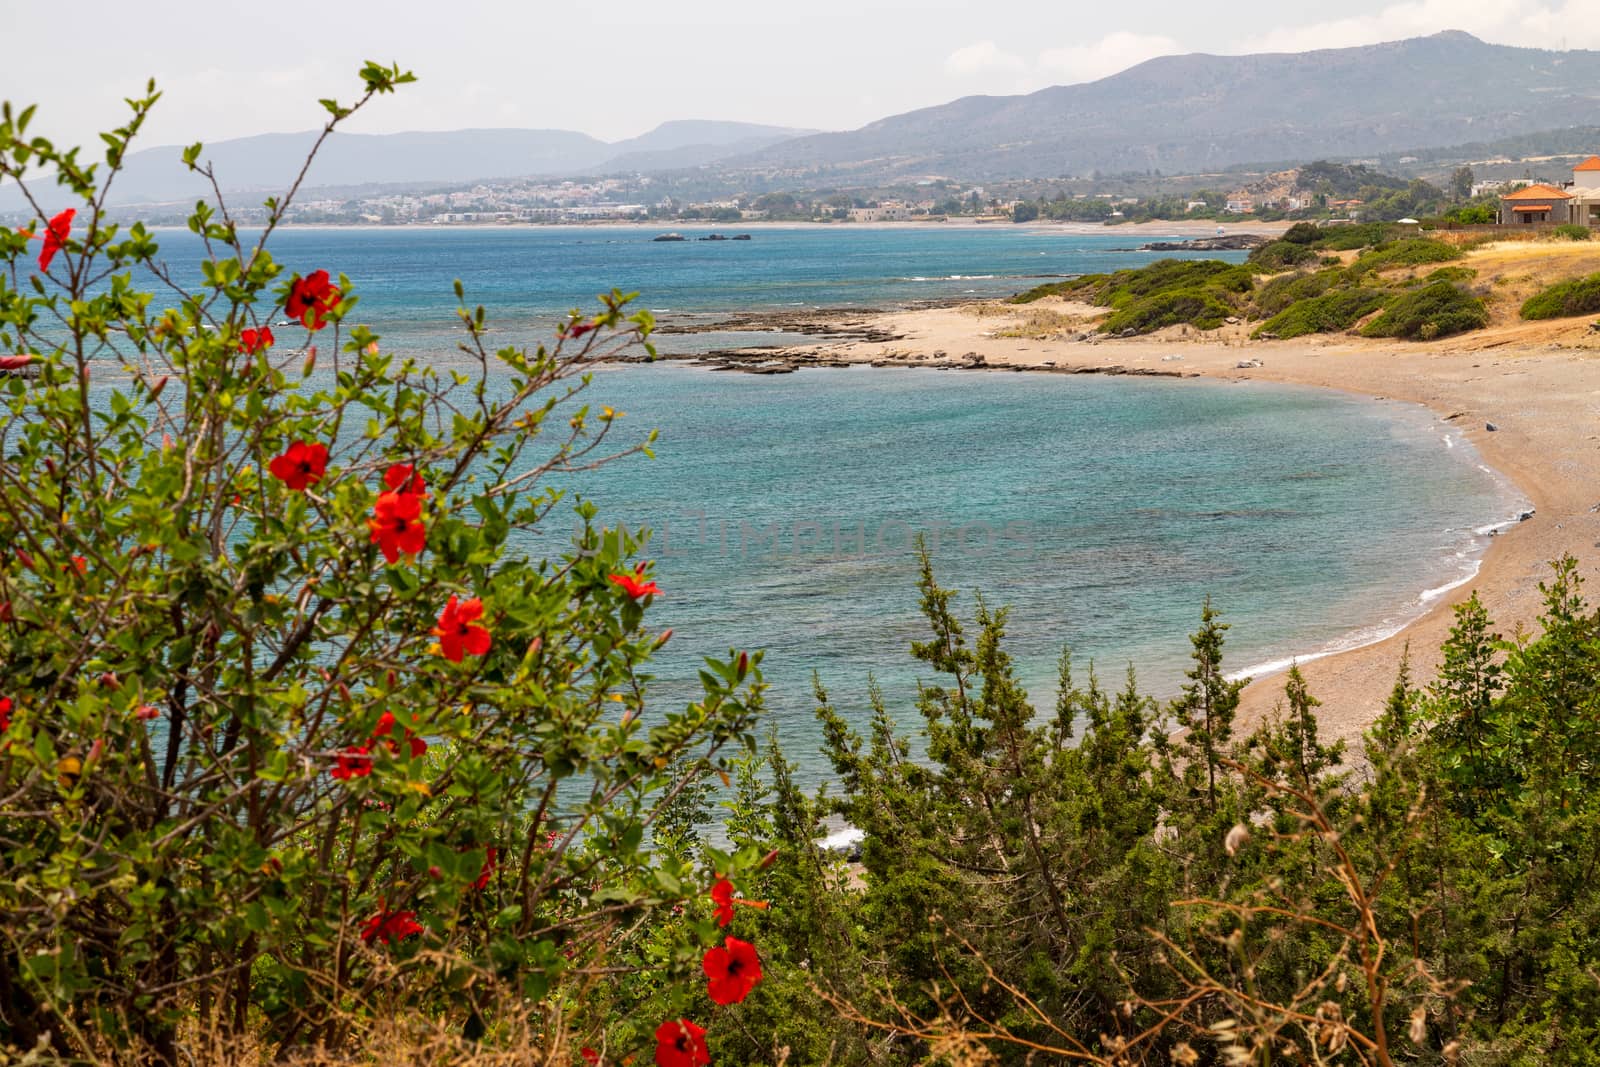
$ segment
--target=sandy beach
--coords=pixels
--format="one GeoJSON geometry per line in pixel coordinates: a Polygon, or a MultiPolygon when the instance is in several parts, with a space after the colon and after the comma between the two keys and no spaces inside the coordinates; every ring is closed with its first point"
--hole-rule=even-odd
{"type": "MultiPolygon", "coordinates": [[[[1284,341],[1248,341],[1246,323],[1203,334],[1180,326],[1136,340],[1078,339],[1100,309],[1053,300],[1022,306],[991,303],[891,313],[848,324],[872,330],[880,339],[847,338],[798,350],[819,361],[887,365],[968,367],[970,372],[1128,373],[1301,384],[1346,391],[1382,400],[1417,402],[1464,430],[1484,461],[1508,477],[1536,508],[1535,515],[1494,538],[1476,579],[1441,597],[1406,629],[1382,642],[1304,662],[1301,668],[1323,705],[1320,714],[1325,734],[1354,742],[1382,708],[1408,644],[1415,678],[1431,680],[1454,617],[1452,608],[1476,591],[1503,634],[1535,633],[1549,561],[1572,554],[1595,595],[1600,566],[1600,338],[1584,318],[1526,325],[1498,310],[1490,329],[1428,344],[1367,340],[1345,335],[1284,341]]],[[[1246,717],[1268,715],[1282,696],[1282,675],[1257,678],[1246,691],[1246,717]]],[[[1472,266],[1521,270],[1530,251],[1525,246],[1500,255],[1494,248],[1473,257],[1472,266]]],[[[1554,249],[1581,269],[1600,248],[1554,249]]],[[[1515,273],[1506,284],[1510,300],[1537,283],[1515,273]]]]}

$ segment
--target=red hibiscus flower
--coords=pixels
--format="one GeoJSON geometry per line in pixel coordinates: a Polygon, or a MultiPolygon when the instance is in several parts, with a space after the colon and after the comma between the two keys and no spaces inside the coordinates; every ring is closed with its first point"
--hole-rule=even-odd
{"type": "Polygon", "coordinates": [[[354,778],[370,775],[372,768],[372,761],[369,744],[359,746],[348,746],[338,755],[336,767],[330,772],[335,779],[347,781],[354,778]]]}
{"type": "Polygon", "coordinates": [[[704,1036],[706,1030],[685,1019],[663,1021],[654,1034],[658,1043],[654,1060],[659,1067],[702,1067],[711,1063],[704,1036]]]}
{"type": "Polygon", "coordinates": [[[64,246],[69,235],[72,222],[75,215],[75,209],[67,208],[48,221],[38,261],[41,272],[48,271],[50,264],[55,256],[64,246]]]}
{"type": "Polygon", "coordinates": [[[382,910],[367,921],[361,933],[362,940],[369,943],[377,939],[389,944],[421,933],[424,928],[415,921],[416,912],[411,910],[392,912],[382,910]]]}
{"type": "Polygon", "coordinates": [[[725,1006],[742,1002],[762,977],[760,961],[753,944],[728,936],[724,946],[710,948],[703,957],[702,966],[708,978],[708,994],[714,1002],[725,1006]]]}
{"type": "Polygon", "coordinates": [[[726,926],[732,921],[735,905],[765,910],[769,907],[769,902],[742,898],[735,899],[733,885],[728,879],[718,876],[709,893],[714,905],[714,915],[719,926],[726,926]]]}
{"type": "Polygon", "coordinates": [[[85,575],[87,570],[87,562],[86,558],[80,555],[74,555],[70,557],[70,562],[62,565],[62,571],[73,571],[80,576],[85,575]]]}
{"type": "Polygon", "coordinates": [[[484,614],[481,600],[477,598],[458,603],[458,598],[453,594],[440,616],[438,624],[431,632],[440,639],[441,651],[445,657],[453,662],[461,662],[464,654],[479,656],[486,654],[491,646],[491,635],[487,629],[474,623],[484,614]]]}
{"type": "Polygon", "coordinates": [[[392,464],[385,473],[384,480],[388,489],[394,492],[415,496],[423,499],[427,498],[426,483],[412,464],[392,464]]]}
{"type": "Polygon", "coordinates": [[[718,878],[709,893],[714,903],[715,916],[718,926],[725,927],[731,922],[734,912],[733,900],[734,888],[731,882],[725,878],[718,878]]]}
{"type": "Polygon", "coordinates": [[[580,1054],[584,1061],[593,1067],[601,1063],[601,1057],[599,1053],[591,1047],[585,1046],[580,1050],[580,1054]]]}
{"type": "Polygon", "coordinates": [[[378,544],[387,562],[395,563],[403,553],[413,555],[421,552],[426,544],[426,528],[420,519],[422,496],[407,492],[388,492],[380,495],[375,505],[373,517],[368,520],[371,543],[378,544]]]}
{"type": "Polygon", "coordinates": [[[609,580],[620,587],[632,598],[636,600],[648,595],[660,595],[661,591],[653,580],[648,581],[644,579],[645,564],[639,564],[633,573],[623,573],[610,575],[609,580]]]}
{"type": "Polygon", "coordinates": [[[472,885],[473,890],[481,890],[485,888],[490,880],[497,864],[497,848],[489,845],[486,849],[486,857],[479,875],[472,885]]]}
{"type": "Polygon", "coordinates": [[[9,728],[10,722],[10,713],[13,705],[10,698],[0,698],[0,733],[9,728]]]}
{"type": "Polygon", "coordinates": [[[328,271],[318,270],[307,276],[294,279],[285,306],[285,311],[290,317],[302,321],[310,330],[321,330],[326,324],[328,315],[339,302],[342,295],[338,287],[331,284],[328,271]]]}
{"type": "MultiPolygon", "coordinates": [[[[380,717],[372,735],[373,740],[390,736],[398,724],[393,714],[386,710],[380,717]]],[[[426,753],[428,746],[424,739],[414,736],[412,729],[407,728],[403,730],[404,739],[408,742],[411,758],[416,759],[426,753]]],[[[392,740],[386,742],[392,754],[398,752],[398,743],[392,740]]]]}
{"type": "Polygon", "coordinates": [[[328,448],[321,443],[309,444],[295,440],[283,454],[270,461],[269,466],[270,473],[293,491],[302,492],[310,485],[320,481],[325,473],[328,459],[328,448]]]}
{"type": "Polygon", "coordinates": [[[269,327],[262,327],[259,331],[249,327],[241,332],[239,344],[240,351],[246,354],[257,354],[273,344],[275,339],[269,327]]]}

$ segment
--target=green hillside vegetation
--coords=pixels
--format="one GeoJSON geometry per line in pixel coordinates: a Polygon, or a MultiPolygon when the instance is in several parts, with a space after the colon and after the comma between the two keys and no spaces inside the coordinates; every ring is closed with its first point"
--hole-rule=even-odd
{"type": "Polygon", "coordinates": [[[1216,329],[1236,313],[1236,309],[1220,297],[1214,289],[1200,287],[1165,291],[1134,300],[1110,315],[1101,326],[1102,333],[1118,334],[1131,329],[1140,334],[1179,324],[1188,324],[1203,330],[1216,329]]]}
{"type": "Polygon", "coordinates": [[[1454,284],[1441,281],[1395,297],[1383,313],[1363,328],[1362,335],[1369,337],[1389,337],[1412,340],[1430,340],[1481,328],[1488,324],[1489,315],[1484,299],[1469,294],[1454,284]]]}
{"type": "Polygon", "coordinates": [[[1520,314],[1524,320],[1540,320],[1583,315],[1600,312],[1600,272],[1583,278],[1567,280],[1548,287],[1527,300],[1521,307],[1520,314]]]}
{"type": "Polygon", "coordinates": [[[1098,330],[1111,335],[1144,334],[1181,323],[1202,330],[1217,329],[1233,316],[1263,321],[1252,336],[1284,338],[1349,330],[1376,311],[1385,312],[1371,325],[1372,335],[1425,340],[1483,327],[1489,321],[1484,301],[1461,287],[1476,275],[1470,268],[1447,265],[1419,278],[1409,277],[1409,268],[1456,261],[1465,254],[1459,247],[1427,237],[1403,236],[1397,227],[1381,224],[1327,227],[1302,222],[1285,232],[1280,239],[1255,250],[1244,263],[1232,264],[1214,260],[1162,260],[1140,268],[1093,275],[1040,286],[1011,298],[1013,303],[1024,304],[1057,295],[1111,309],[1098,330]],[[1361,253],[1347,266],[1326,266],[1325,253],[1355,250],[1361,253]],[[1285,273],[1286,267],[1318,267],[1285,273]]]}
{"type": "Polygon", "coordinates": [[[1381,290],[1366,288],[1344,288],[1322,295],[1298,301],[1266,321],[1251,335],[1258,338],[1271,337],[1286,339],[1310,334],[1340,332],[1349,329],[1365,316],[1386,305],[1391,298],[1389,294],[1381,290]]]}
{"type": "Polygon", "coordinates": [[[1477,276],[1477,270],[1465,267],[1454,266],[1439,268],[1429,273],[1423,280],[1424,285],[1436,282],[1443,281],[1462,283],[1472,280],[1477,276]]]}
{"type": "Polygon", "coordinates": [[[1255,292],[1254,301],[1260,315],[1271,317],[1278,314],[1297,302],[1318,297],[1342,282],[1346,277],[1341,269],[1326,269],[1311,273],[1286,274],[1270,280],[1255,292]]]}
{"type": "Polygon", "coordinates": [[[1401,240],[1383,242],[1362,253],[1349,268],[1352,276],[1402,267],[1453,261],[1462,257],[1464,253],[1456,246],[1428,238],[1410,238],[1401,240]]]}
{"type": "Polygon", "coordinates": [[[1250,260],[1253,264],[1266,269],[1281,270],[1317,260],[1319,256],[1317,251],[1305,244],[1283,240],[1279,240],[1255,250],[1251,255],[1250,260]]]}

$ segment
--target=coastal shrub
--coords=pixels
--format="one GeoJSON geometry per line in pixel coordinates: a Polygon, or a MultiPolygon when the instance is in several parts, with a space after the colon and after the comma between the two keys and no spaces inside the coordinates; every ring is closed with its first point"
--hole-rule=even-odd
{"type": "Polygon", "coordinates": [[[1383,223],[1367,223],[1363,224],[1335,225],[1323,227],[1323,233],[1315,243],[1316,247],[1330,251],[1349,251],[1371,247],[1384,242],[1395,228],[1383,223]]]}
{"type": "Polygon", "coordinates": [[[1432,239],[1417,237],[1383,243],[1362,254],[1347,268],[1351,278],[1358,278],[1364,274],[1402,267],[1452,261],[1463,257],[1462,251],[1454,245],[1432,239]]]}
{"type": "Polygon", "coordinates": [[[1188,324],[1202,330],[1215,329],[1236,313],[1234,308],[1217,297],[1214,292],[1203,288],[1161,292],[1156,295],[1130,301],[1113,311],[1099,327],[1102,333],[1119,334],[1132,329],[1137,334],[1148,333],[1171,325],[1188,324]]]}
{"type": "Polygon", "coordinates": [[[1520,309],[1520,316],[1526,320],[1540,320],[1591,314],[1600,311],[1600,272],[1583,278],[1565,280],[1544,289],[1527,300],[1520,309]]]}
{"type": "Polygon", "coordinates": [[[1304,244],[1282,240],[1278,240],[1254,249],[1247,261],[1261,270],[1270,271],[1284,270],[1314,260],[1318,258],[1316,251],[1304,244]]]}
{"type": "Polygon", "coordinates": [[[1463,283],[1473,280],[1477,275],[1477,271],[1471,268],[1456,266],[1439,268],[1431,272],[1420,280],[1420,284],[1430,284],[1441,281],[1459,283],[1463,283]]]}
{"type": "Polygon", "coordinates": [[[1091,301],[1108,276],[1103,274],[1092,274],[1057,282],[1045,283],[1010,297],[1007,302],[1014,304],[1026,304],[1050,297],[1058,296],[1091,301]]]}
{"type": "Polygon", "coordinates": [[[799,1062],[922,1064],[940,1049],[965,1049],[963,1063],[1086,1062],[1097,1066],[1213,1063],[1196,1048],[1271,1048],[1271,1062],[1337,1062],[1328,1049],[1406,1051],[1368,1061],[1592,1063],[1600,1046],[1593,961],[1600,957],[1600,890],[1591,874],[1600,832],[1600,798],[1585,776],[1600,754],[1592,713],[1600,682],[1600,615],[1583,599],[1575,560],[1561,560],[1540,589],[1545,607],[1532,632],[1505,641],[1475,594],[1459,605],[1435,675],[1419,686],[1405,661],[1364,739],[1361,774],[1342,774],[1345,752],[1319,732],[1318,701],[1297,668],[1282,680],[1278,711],[1246,732],[1239,716],[1241,682],[1224,665],[1227,626],[1209,603],[1191,640],[1190,668],[1174,699],[1152,700],[1132,673],[1113,691],[1062,652],[1053,702],[1035,706],[1009,652],[1008,614],[978,598],[970,624],[923,560],[922,593],[930,634],[911,648],[927,680],[902,701],[871,687],[864,728],[817,682],[817,714],[839,787],[813,799],[795,791],[780,753],[772,756],[774,845],[803,859],[769,878],[785,901],[780,954],[811,963],[812,985],[790,987],[794,1014],[766,1005],[759,1028],[725,1030],[718,1062],[761,1063],[766,1041],[794,1048],[799,1062]],[[864,833],[859,864],[846,874],[814,847],[826,817],[841,818],[864,833]],[[894,1051],[870,1058],[815,1053],[865,1043],[894,1051]],[[808,997],[843,1016],[818,1035],[808,997]],[[913,702],[918,715],[909,726],[886,709],[913,702]]]}
{"type": "Polygon", "coordinates": [[[1362,328],[1362,335],[1370,337],[1389,337],[1413,340],[1430,340],[1481,328],[1487,325],[1489,316],[1485,301],[1448,282],[1439,282],[1395,296],[1383,313],[1362,328]]]}
{"type": "Polygon", "coordinates": [[[1116,272],[1108,278],[1102,302],[1114,307],[1157,294],[1191,289],[1203,286],[1225,292],[1240,293],[1249,292],[1254,286],[1253,272],[1245,266],[1214,260],[1183,260],[1171,259],[1156,262],[1136,270],[1116,272]]]}
{"type": "MultiPolygon", "coordinates": [[[[297,191],[268,200],[265,232],[248,241],[221,205],[196,205],[191,269],[143,225],[108,222],[103,198],[158,95],[152,85],[94,163],[28,133],[32,110],[0,112],[0,181],[43,209],[29,230],[0,229],[0,670],[0,1062],[192,1063],[185,1035],[210,1035],[233,1056],[358,1055],[376,1036],[420,1030],[459,1043],[435,1062],[462,1062],[494,1040],[517,1041],[562,1064],[591,1044],[613,1062],[689,1036],[676,1020],[710,1017],[705,975],[729,977],[718,917],[760,858],[742,850],[651,848],[651,826],[667,827],[675,796],[748,744],[761,701],[760,657],[735,652],[706,664],[692,703],[670,712],[650,701],[649,658],[668,638],[646,620],[658,588],[640,554],[644,533],[600,524],[594,507],[546,487],[546,475],[644,451],[651,435],[618,444],[618,412],[586,401],[590,370],[646,339],[652,320],[618,293],[550,325],[549,342],[488,349],[489,315],[456,282],[462,360],[445,368],[391,351],[354,317],[358,293],[334,262],[278,262],[268,245],[297,191]]],[[[413,80],[406,71],[368,64],[356,104],[329,101],[323,139],[371,100],[413,80]]],[[[184,160],[209,177],[200,144],[184,160]]]]}
{"type": "Polygon", "coordinates": [[[1324,228],[1313,222],[1299,222],[1292,226],[1280,236],[1279,241],[1300,245],[1311,245],[1317,243],[1325,234],[1324,228]]]}
{"type": "Polygon", "coordinates": [[[1254,286],[1254,273],[1248,266],[1213,260],[1165,259],[1140,267],[1103,274],[1094,274],[1040,286],[1011,298],[1012,303],[1029,303],[1048,296],[1062,296],[1120,310],[1133,304],[1161,294],[1205,290],[1213,299],[1228,300],[1231,294],[1249,293],[1254,286]]]}
{"type": "Polygon", "coordinates": [[[1283,339],[1318,333],[1329,333],[1347,330],[1363,317],[1385,305],[1390,298],[1390,294],[1382,290],[1366,288],[1346,288],[1297,301],[1262,324],[1253,335],[1258,338],[1267,335],[1283,339]]]}
{"type": "Polygon", "coordinates": [[[1558,239],[1577,241],[1589,241],[1593,235],[1589,227],[1579,224],[1569,223],[1557,226],[1552,232],[1552,236],[1558,239]]]}
{"type": "Polygon", "coordinates": [[[1295,302],[1322,295],[1330,289],[1345,282],[1343,272],[1339,270],[1321,270],[1316,272],[1290,275],[1273,279],[1258,289],[1251,298],[1256,317],[1270,317],[1281,312],[1295,302]]]}

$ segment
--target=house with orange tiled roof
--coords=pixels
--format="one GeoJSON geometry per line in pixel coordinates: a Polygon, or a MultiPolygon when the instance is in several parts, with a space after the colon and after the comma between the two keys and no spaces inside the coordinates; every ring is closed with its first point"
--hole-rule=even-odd
{"type": "Polygon", "coordinates": [[[1569,221],[1592,227],[1600,227],[1600,156],[1591,156],[1573,167],[1571,184],[1567,187],[1573,198],[1569,203],[1569,221]]]}
{"type": "Polygon", "coordinates": [[[1539,183],[1524,187],[1501,197],[1499,221],[1501,225],[1523,225],[1565,223],[1571,221],[1570,202],[1574,199],[1573,194],[1549,184],[1539,183]]]}

